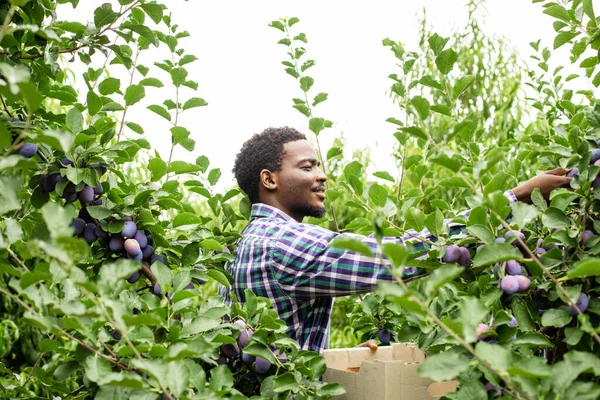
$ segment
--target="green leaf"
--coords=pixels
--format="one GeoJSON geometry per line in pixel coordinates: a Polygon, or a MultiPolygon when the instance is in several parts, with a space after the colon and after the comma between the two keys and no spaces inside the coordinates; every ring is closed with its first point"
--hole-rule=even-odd
{"type": "Polygon", "coordinates": [[[271,350],[265,345],[261,343],[255,342],[251,342],[244,348],[244,352],[248,354],[264,358],[265,359],[273,364],[277,364],[277,360],[271,350]]]}
{"type": "Polygon", "coordinates": [[[474,266],[484,266],[506,261],[513,260],[522,261],[524,256],[512,245],[505,243],[490,243],[481,248],[473,260],[474,266]]]}
{"type": "Polygon", "coordinates": [[[553,45],[553,48],[556,49],[567,43],[568,43],[574,38],[579,35],[579,32],[574,33],[570,32],[560,32],[555,38],[553,45]]]}
{"type": "Polygon", "coordinates": [[[523,299],[517,296],[513,296],[511,304],[511,308],[521,330],[526,331],[532,331],[535,329],[535,325],[527,304],[523,299]]]}
{"type": "Polygon", "coordinates": [[[531,205],[521,202],[517,202],[511,205],[512,208],[513,218],[512,222],[516,224],[519,228],[523,228],[539,215],[540,212],[536,206],[531,205]]]}
{"type": "Polygon", "coordinates": [[[171,116],[170,114],[163,106],[159,105],[151,105],[147,107],[147,108],[152,111],[161,116],[169,121],[171,121],[171,116]]]}
{"type": "Polygon", "coordinates": [[[456,378],[461,373],[465,371],[469,368],[469,359],[463,355],[447,351],[445,352],[432,355],[426,358],[417,369],[418,374],[423,377],[427,377],[437,382],[447,381],[456,378]]]}
{"type": "Polygon", "coordinates": [[[92,116],[96,114],[101,110],[102,106],[102,101],[99,96],[95,94],[93,90],[89,90],[87,94],[87,99],[88,113],[92,116]]]}
{"type": "Polygon", "coordinates": [[[472,297],[465,297],[461,300],[460,307],[460,319],[462,326],[462,333],[465,339],[469,342],[474,342],[477,338],[476,328],[481,321],[489,314],[489,310],[478,298],[472,297]]]}
{"type": "Polygon", "coordinates": [[[161,159],[156,157],[149,160],[148,164],[148,168],[152,174],[151,177],[151,181],[155,182],[161,179],[167,172],[167,164],[161,159]]]}
{"type": "Polygon", "coordinates": [[[186,80],[188,74],[187,70],[182,67],[176,67],[171,70],[170,73],[172,80],[173,85],[177,87],[181,86],[186,80]]]}
{"type": "Polygon", "coordinates": [[[551,16],[558,19],[568,22],[570,21],[570,17],[566,9],[560,5],[556,4],[554,4],[544,9],[543,13],[551,16]]]}
{"type": "Polygon", "coordinates": [[[342,234],[336,237],[335,239],[330,242],[329,247],[342,249],[352,251],[363,255],[369,257],[373,257],[373,254],[369,246],[359,239],[342,234]]]}
{"type": "Polygon", "coordinates": [[[458,59],[458,53],[451,49],[446,49],[441,52],[435,59],[435,63],[438,69],[442,74],[446,75],[453,69],[454,65],[458,59]]]}
{"type": "Polygon", "coordinates": [[[184,56],[179,60],[178,64],[181,66],[191,63],[199,59],[196,56],[187,54],[189,55],[186,55],[184,56]]]}
{"type": "Polygon", "coordinates": [[[395,181],[394,177],[393,177],[386,171],[378,171],[373,173],[374,176],[380,178],[394,183],[395,181]]]}
{"type": "Polygon", "coordinates": [[[109,77],[104,80],[100,83],[98,87],[98,91],[103,95],[108,95],[117,92],[120,88],[120,80],[116,78],[109,77]]]}
{"type": "Polygon", "coordinates": [[[421,139],[427,141],[428,139],[427,135],[425,133],[421,128],[415,127],[402,127],[398,129],[401,130],[399,131],[405,132],[414,137],[418,139],[421,139]]]}
{"type": "Polygon", "coordinates": [[[478,238],[486,244],[494,243],[495,238],[493,234],[487,226],[475,224],[476,225],[471,225],[467,226],[467,232],[474,236],[478,238]]]}
{"type": "Polygon", "coordinates": [[[421,120],[425,120],[429,115],[430,105],[428,101],[428,100],[423,97],[419,96],[417,96],[413,98],[412,97],[411,102],[412,106],[415,108],[421,120]]]}
{"type": "Polygon", "coordinates": [[[434,55],[438,56],[448,42],[449,38],[444,38],[440,36],[436,33],[433,34],[433,35],[428,38],[428,42],[430,46],[430,47],[434,53],[434,55]]]}
{"type": "Polygon", "coordinates": [[[133,122],[127,122],[126,125],[133,131],[139,134],[143,134],[144,132],[143,128],[138,124],[133,122]]]}
{"type": "Polygon", "coordinates": [[[505,372],[510,364],[511,359],[511,355],[508,349],[500,345],[496,344],[490,344],[484,341],[479,341],[477,344],[475,349],[478,356],[485,361],[487,361],[492,367],[500,372],[505,372]]]}
{"type": "Polygon", "coordinates": [[[475,80],[475,76],[473,75],[465,75],[457,80],[453,88],[453,92],[452,94],[454,99],[456,99],[466,90],[473,84],[475,80]]]}
{"type": "Polygon", "coordinates": [[[145,97],[145,90],[143,85],[139,84],[137,85],[132,85],[127,88],[126,92],[124,97],[126,106],[130,106],[137,103],[145,97]]]}
{"type": "Polygon", "coordinates": [[[111,24],[116,21],[119,16],[119,13],[113,11],[111,3],[104,3],[99,7],[95,9],[94,14],[94,23],[97,28],[100,28],[106,25],[111,24]]]}
{"type": "Polygon", "coordinates": [[[91,217],[97,219],[104,219],[108,218],[111,214],[111,210],[106,207],[102,206],[87,206],[86,208],[91,217]]]}
{"type": "Polygon", "coordinates": [[[369,198],[373,203],[375,205],[381,207],[385,206],[387,201],[388,191],[384,186],[374,183],[369,188],[368,192],[369,198]]]}
{"type": "Polygon", "coordinates": [[[451,264],[445,264],[436,269],[426,278],[425,287],[425,292],[428,297],[435,292],[440,288],[446,284],[452,281],[462,273],[464,269],[453,263],[451,264]]]}
{"type": "Polygon", "coordinates": [[[435,80],[432,76],[428,75],[424,75],[419,81],[419,83],[425,86],[426,86],[441,90],[444,90],[444,88],[439,81],[435,80]]]}
{"type": "Polygon", "coordinates": [[[164,86],[162,82],[159,79],[155,78],[145,78],[140,81],[139,84],[145,86],[150,86],[159,88],[164,86]]]}
{"type": "Polygon", "coordinates": [[[74,208],[64,208],[59,203],[49,202],[44,205],[41,209],[41,212],[51,237],[55,238],[66,237],[71,237],[73,234],[73,228],[69,225],[75,216],[75,212],[74,208]]]}
{"type": "Polygon", "coordinates": [[[183,110],[186,110],[191,108],[207,106],[208,104],[204,99],[195,97],[191,98],[185,102],[183,106],[183,110]]]}
{"type": "Polygon", "coordinates": [[[570,279],[578,278],[582,278],[590,276],[596,276],[600,275],[600,258],[589,258],[587,259],[581,260],[574,264],[571,268],[567,273],[567,278],[570,279]]]}
{"type": "Polygon", "coordinates": [[[314,97],[314,100],[312,106],[314,107],[319,104],[327,100],[328,96],[328,94],[323,92],[318,94],[314,97]]]}
{"type": "Polygon", "coordinates": [[[283,32],[285,32],[285,28],[284,24],[280,21],[276,21],[276,20],[269,23],[269,26],[277,29],[283,32]]]}
{"type": "Polygon", "coordinates": [[[173,228],[181,228],[181,230],[189,229],[193,228],[202,223],[202,220],[195,214],[188,212],[183,213],[179,214],[173,219],[172,224],[173,228]]]}
{"type": "Polygon", "coordinates": [[[160,23],[163,17],[163,11],[162,7],[158,4],[154,3],[144,3],[146,4],[141,4],[140,6],[146,13],[156,24],[160,23]]]}
{"type": "Polygon", "coordinates": [[[290,391],[297,390],[300,382],[296,378],[295,374],[291,372],[286,372],[276,377],[273,382],[273,390],[277,393],[281,393],[286,391],[290,391]]]}
{"type": "Polygon", "coordinates": [[[549,341],[547,337],[539,333],[528,333],[511,342],[516,345],[528,345],[536,347],[543,347],[550,348],[555,346],[549,341]]]}
{"type": "Polygon", "coordinates": [[[542,222],[545,227],[549,228],[560,229],[565,228],[569,226],[570,222],[568,218],[563,211],[557,208],[553,207],[549,207],[542,215],[542,222]]]}
{"type": "Polygon", "coordinates": [[[66,125],[69,129],[69,130],[75,134],[80,133],[83,128],[83,116],[81,112],[78,108],[74,107],[68,111],[66,118],[66,125]]]}
{"type": "Polygon", "coordinates": [[[172,280],[172,276],[170,268],[161,262],[154,262],[151,266],[151,270],[155,277],[161,288],[165,285],[173,286],[172,280]]]}
{"type": "Polygon", "coordinates": [[[544,312],[542,316],[542,326],[551,326],[559,328],[564,326],[568,324],[572,320],[573,316],[566,307],[556,308],[550,309],[544,312]]]}
{"type": "Polygon", "coordinates": [[[308,76],[305,76],[300,79],[300,84],[301,88],[304,92],[308,92],[314,83],[314,79],[308,76]]]}

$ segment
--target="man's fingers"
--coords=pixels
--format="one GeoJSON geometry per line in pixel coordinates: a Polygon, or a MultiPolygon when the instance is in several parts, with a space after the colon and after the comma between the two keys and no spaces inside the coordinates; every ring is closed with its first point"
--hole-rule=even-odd
{"type": "Polygon", "coordinates": [[[378,349],[378,347],[375,340],[374,339],[370,339],[372,340],[369,340],[356,346],[357,347],[367,347],[374,351],[378,349]]]}
{"type": "Polygon", "coordinates": [[[564,168],[559,168],[561,167],[547,171],[543,172],[543,174],[556,175],[560,176],[564,175],[568,173],[568,170],[564,168]]]}

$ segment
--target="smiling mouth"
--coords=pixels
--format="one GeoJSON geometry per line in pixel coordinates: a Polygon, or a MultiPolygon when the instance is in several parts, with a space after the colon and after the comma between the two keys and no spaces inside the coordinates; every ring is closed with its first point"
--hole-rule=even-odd
{"type": "Polygon", "coordinates": [[[323,201],[326,197],[326,196],[324,192],[320,191],[315,191],[315,194],[321,198],[323,201]]]}

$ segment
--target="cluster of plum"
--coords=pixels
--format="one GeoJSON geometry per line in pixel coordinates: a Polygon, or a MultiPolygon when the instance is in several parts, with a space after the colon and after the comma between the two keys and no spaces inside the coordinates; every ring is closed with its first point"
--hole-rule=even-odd
{"type": "Polygon", "coordinates": [[[455,262],[463,267],[468,268],[471,264],[471,256],[469,250],[465,247],[455,245],[451,245],[446,248],[444,256],[442,258],[445,263],[453,263],[455,262]]]}
{"type": "MultiPolygon", "coordinates": [[[[220,346],[220,356],[216,361],[218,365],[227,365],[231,370],[236,371],[240,370],[243,365],[252,370],[259,375],[264,375],[270,370],[272,366],[271,362],[261,357],[254,356],[244,352],[243,349],[247,344],[249,339],[254,333],[252,328],[246,326],[246,322],[240,319],[232,324],[240,329],[240,334],[237,340],[237,344],[224,344],[220,346]]],[[[270,348],[274,355],[284,362],[285,360],[285,354],[280,355],[275,345],[269,345],[270,348]]]]}
{"type": "MultiPolygon", "coordinates": [[[[74,234],[84,238],[91,245],[99,239],[113,254],[137,261],[147,261],[150,265],[158,261],[166,265],[166,259],[161,254],[155,254],[153,244],[152,234],[143,230],[139,230],[136,224],[131,216],[123,216],[121,220],[124,222],[122,230],[116,234],[110,234],[103,229],[102,225],[89,216],[84,206],[80,211],[79,217],[73,220],[71,224],[75,231],[74,234]]],[[[141,272],[137,271],[126,279],[130,283],[135,283],[141,278],[141,272]]],[[[152,289],[153,294],[160,296],[160,287],[156,282],[152,289]]]]}

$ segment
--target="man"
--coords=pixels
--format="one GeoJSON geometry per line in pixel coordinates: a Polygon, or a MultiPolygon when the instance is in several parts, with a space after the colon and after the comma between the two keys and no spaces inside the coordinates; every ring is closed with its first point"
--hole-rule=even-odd
{"type": "MultiPolygon", "coordinates": [[[[233,171],[239,186],[249,197],[252,203],[251,218],[238,245],[235,260],[227,266],[234,279],[231,289],[240,301],[244,302],[244,289],[249,288],[257,295],[270,298],[281,319],[287,323],[290,336],[298,341],[303,349],[320,352],[327,346],[330,317],[334,297],[373,291],[379,281],[393,281],[374,238],[344,233],[362,240],[377,257],[372,258],[349,251],[329,247],[329,243],[340,234],[318,226],[302,223],[304,216],[323,217],[326,212],[323,204],[326,177],[322,171],[315,150],[303,134],[293,128],[269,128],[245,142],[237,156],[233,171]]],[[[505,194],[512,201],[529,201],[532,190],[538,186],[545,197],[555,188],[568,186],[571,179],[563,176],[567,170],[558,169],[535,177],[505,194]]],[[[404,238],[385,238],[386,241],[404,242],[404,238]]],[[[421,237],[436,239],[427,232],[422,232],[421,237]]],[[[449,234],[460,230],[460,226],[452,226],[449,234]]],[[[220,292],[227,297],[227,290],[223,286],[220,292]]]]}

